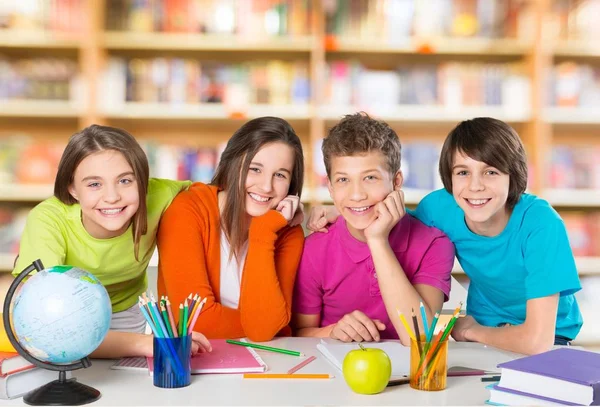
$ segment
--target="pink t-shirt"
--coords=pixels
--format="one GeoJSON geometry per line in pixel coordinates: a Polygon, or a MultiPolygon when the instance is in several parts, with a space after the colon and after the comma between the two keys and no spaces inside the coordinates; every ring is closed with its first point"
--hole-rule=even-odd
{"type": "MultiPolygon", "coordinates": [[[[321,314],[321,327],[336,323],[346,314],[359,309],[372,319],[380,319],[386,326],[386,330],[380,335],[384,339],[397,339],[398,336],[387,314],[380,290],[372,258],[367,244],[356,239],[348,231],[345,220],[341,217],[329,228],[329,233],[314,233],[306,239],[295,286],[294,301],[294,310],[297,314],[321,314]]],[[[413,284],[425,284],[439,289],[444,293],[446,302],[450,291],[451,274],[454,258],[454,247],[450,240],[439,230],[425,225],[407,213],[392,230],[389,237],[390,245],[409,280],[413,284]]]]}

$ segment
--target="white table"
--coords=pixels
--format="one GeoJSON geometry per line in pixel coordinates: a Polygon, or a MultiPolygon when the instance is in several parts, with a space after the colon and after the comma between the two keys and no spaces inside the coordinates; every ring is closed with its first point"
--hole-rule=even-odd
{"type": "MultiPolygon", "coordinates": [[[[94,387],[102,393],[101,399],[91,405],[98,406],[121,405],[333,405],[482,405],[489,396],[489,391],[484,388],[490,383],[481,382],[480,376],[464,377],[448,377],[446,390],[438,392],[428,392],[413,390],[407,385],[390,387],[378,395],[367,396],[353,393],[345,383],[342,374],[321,355],[316,346],[319,340],[314,338],[279,338],[267,344],[300,351],[308,355],[316,355],[317,359],[302,369],[301,373],[330,373],[336,375],[332,380],[244,379],[239,375],[194,375],[190,386],[179,389],[162,389],[153,386],[152,378],[145,373],[110,369],[114,361],[94,360],[91,368],[74,372],[79,381],[94,387]]],[[[496,365],[520,356],[473,343],[461,343],[451,342],[449,352],[449,366],[463,366],[497,371],[496,365]]],[[[258,351],[272,373],[283,373],[299,362],[299,358],[270,352],[258,351]]],[[[0,401],[0,405],[25,405],[20,398],[8,401],[0,401]]]]}

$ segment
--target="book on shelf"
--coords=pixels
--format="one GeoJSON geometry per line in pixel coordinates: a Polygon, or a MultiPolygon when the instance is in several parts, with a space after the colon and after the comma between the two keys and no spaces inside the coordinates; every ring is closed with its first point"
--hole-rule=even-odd
{"type": "Polygon", "coordinates": [[[506,391],[517,391],[562,402],[573,403],[580,405],[600,405],[600,354],[583,350],[564,347],[539,354],[525,357],[497,365],[501,370],[501,378],[498,386],[506,391]]]}
{"type": "Polygon", "coordinates": [[[552,83],[550,95],[550,104],[559,107],[600,107],[600,68],[594,65],[579,63],[572,61],[564,61],[554,66],[552,73],[552,83]]]}
{"type": "Polygon", "coordinates": [[[76,34],[82,31],[83,1],[65,0],[60,0],[48,1],[42,0],[40,1],[28,1],[27,3],[16,1],[5,1],[0,8],[0,29],[11,29],[17,31],[36,31],[45,30],[57,32],[62,34],[69,33],[76,34]]]}

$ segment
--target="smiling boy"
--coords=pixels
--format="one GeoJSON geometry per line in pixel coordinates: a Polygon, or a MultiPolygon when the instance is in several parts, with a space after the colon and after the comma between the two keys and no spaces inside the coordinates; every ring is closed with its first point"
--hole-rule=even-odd
{"type": "Polygon", "coordinates": [[[381,339],[398,338],[406,345],[411,341],[397,316],[397,310],[408,316],[423,302],[430,321],[433,313],[439,310],[448,296],[455,249],[447,237],[437,229],[426,226],[404,211],[403,194],[401,190],[403,179],[400,169],[401,146],[397,135],[386,123],[372,119],[364,114],[347,115],[331,129],[322,146],[330,194],[337,209],[342,215],[327,233],[315,233],[306,239],[295,287],[294,304],[294,323],[298,336],[330,337],[344,341],[377,341],[381,339]]]}

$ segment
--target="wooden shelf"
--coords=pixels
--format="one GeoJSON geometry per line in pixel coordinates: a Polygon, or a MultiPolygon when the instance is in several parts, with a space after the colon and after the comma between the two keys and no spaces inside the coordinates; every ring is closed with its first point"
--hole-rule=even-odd
{"type": "Polygon", "coordinates": [[[103,45],[110,50],[157,50],[180,51],[234,51],[257,52],[263,51],[292,53],[297,52],[310,52],[313,46],[314,38],[309,36],[295,37],[273,37],[261,39],[247,38],[234,35],[221,35],[174,33],[151,33],[129,32],[104,32],[103,37],[103,45]]]}
{"type": "Polygon", "coordinates": [[[590,189],[547,189],[540,195],[545,199],[553,206],[560,207],[600,207],[600,193],[598,190],[590,189]]]}
{"type": "Polygon", "coordinates": [[[81,42],[79,38],[72,34],[62,34],[54,32],[42,31],[34,31],[18,30],[2,29],[0,32],[0,48],[15,48],[20,49],[39,48],[55,50],[60,49],[77,49],[81,46],[81,42]]]}
{"type": "Polygon", "coordinates": [[[388,107],[374,107],[370,109],[350,106],[339,106],[327,105],[319,109],[320,118],[331,121],[337,121],[344,115],[353,113],[363,110],[377,118],[389,122],[395,122],[450,123],[455,124],[460,121],[477,117],[493,117],[497,119],[512,123],[518,123],[527,122],[530,118],[529,112],[523,111],[511,111],[505,107],[493,106],[458,106],[453,108],[442,106],[404,105],[400,105],[388,107]]]}
{"type": "Polygon", "coordinates": [[[548,122],[554,124],[588,125],[592,124],[595,125],[600,125],[600,106],[595,107],[549,107],[544,110],[544,119],[548,122]]]}
{"type": "Polygon", "coordinates": [[[600,57],[600,47],[597,41],[573,40],[569,40],[567,41],[559,41],[554,47],[554,55],[557,57],[600,57]]]}
{"type": "Polygon", "coordinates": [[[15,258],[16,258],[17,254],[12,254],[0,253],[0,272],[10,272],[13,270],[13,266],[15,258]]]}
{"type": "Polygon", "coordinates": [[[11,202],[39,202],[52,196],[54,185],[27,185],[9,184],[7,185],[0,185],[0,201],[11,202]]]}
{"type": "Polygon", "coordinates": [[[112,105],[110,109],[105,109],[102,114],[109,119],[152,120],[218,120],[247,119],[264,116],[276,116],[291,120],[310,120],[311,105],[251,105],[246,108],[234,110],[222,104],[199,104],[195,105],[183,104],[143,103],[129,102],[121,105],[112,105]]]}
{"type": "Polygon", "coordinates": [[[0,117],[36,118],[48,118],[75,119],[79,118],[82,109],[73,102],[69,101],[39,100],[0,100],[0,117]]]}
{"type": "Polygon", "coordinates": [[[456,55],[477,55],[500,56],[523,56],[531,50],[532,45],[521,40],[513,39],[462,38],[434,38],[430,39],[420,38],[410,38],[405,41],[396,43],[386,43],[376,39],[336,38],[328,44],[327,52],[362,53],[411,54],[456,55]]]}

